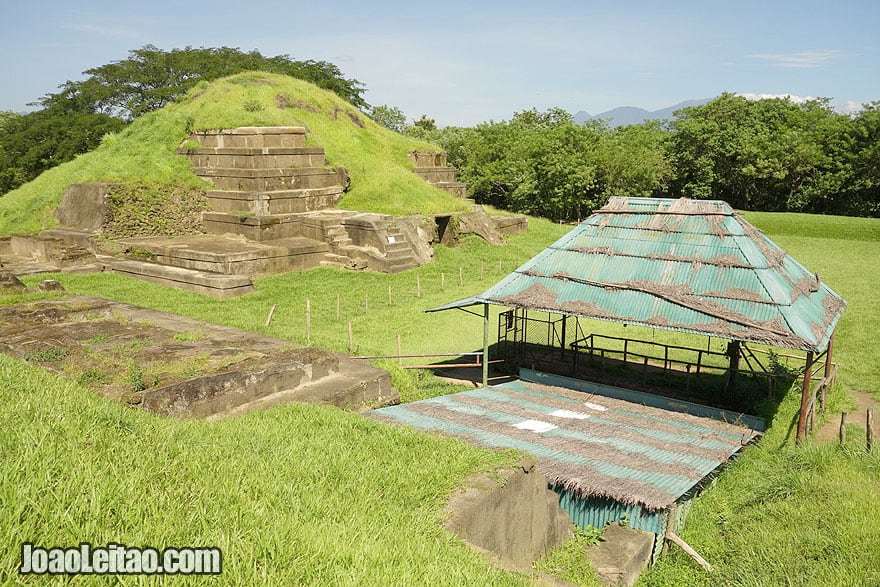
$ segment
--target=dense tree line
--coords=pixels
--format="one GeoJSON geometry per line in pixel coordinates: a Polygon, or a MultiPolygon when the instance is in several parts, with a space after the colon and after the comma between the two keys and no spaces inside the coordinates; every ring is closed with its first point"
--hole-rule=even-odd
{"type": "Polygon", "coordinates": [[[33,105],[41,108],[27,114],[0,113],[0,195],[34,178],[43,171],[95,148],[106,133],[117,131],[137,117],[160,108],[183,95],[198,83],[246,71],[263,71],[287,75],[308,81],[338,94],[359,108],[366,110],[369,105],[363,100],[364,86],[356,80],[345,78],[336,65],[323,61],[296,61],[286,55],[267,57],[256,51],[244,52],[236,48],[187,48],[167,51],[149,45],[129,52],[128,58],[84,71],[84,80],[64,82],[56,93],[46,95],[33,105]]]}
{"type": "Polygon", "coordinates": [[[413,124],[402,131],[442,144],[476,201],[515,211],[545,216],[555,220],[576,220],[584,217],[614,195],[724,199],[737,208],[749,210],[790,211],[880,217],[880,102],[869,104],[856,116],[836,113],[824,99],[799,104],[786,99],[751,100],[728,93],[704,105],[682,109],[674,121],[662,126],[655,121],[611,129],[600,123],[575,124],[568,113],[557,109],[519,112],[509,121],[484,123],[474,128],[446,128],[430,132],[413,124]]]}

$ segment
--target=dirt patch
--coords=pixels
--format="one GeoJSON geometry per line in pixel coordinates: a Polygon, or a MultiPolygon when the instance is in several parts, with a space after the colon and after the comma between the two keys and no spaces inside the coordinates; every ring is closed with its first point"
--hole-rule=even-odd
{"type": "MultiPolygon", "coordinates": [[[[855,391],[851,391],[856,403],[856,407],[852,412],[847,412],[846,419],[846,425],[855,425],[864,430],[866,427],[866,416],[867,410],[872,409],[880,418],[880,402],[871,394],[855,391]]],[[[828,414],[828,421],[814,434],[814,441],[820,443],[836,441],[839,439],[839,433],[841,417],[840,413],[828,414]]]]}

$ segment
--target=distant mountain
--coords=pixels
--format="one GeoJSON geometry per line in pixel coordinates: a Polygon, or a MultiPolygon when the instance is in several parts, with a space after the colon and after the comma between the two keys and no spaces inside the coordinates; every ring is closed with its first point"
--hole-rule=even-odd
{"type": "Polygon", "coordinates": [[[662,119],[671,120],[675,118],[673,113],[685,107],[698,106],[708,103],[712,98],[687,100],[666,108],[653,111],[631,106],[618,107],[608,111],[593,115],[583,111],[577,112],[573,117],[576,124],[582,124],[588,120],[595,119],[606,119],[610,128],[641,123],[647,120],[662,119]]]}

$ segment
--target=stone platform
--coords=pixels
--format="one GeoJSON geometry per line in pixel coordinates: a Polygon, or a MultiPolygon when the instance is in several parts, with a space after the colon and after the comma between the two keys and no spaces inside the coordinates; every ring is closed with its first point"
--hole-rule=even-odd
{"type": "Polygon", "coordinates": [[[162,265],[229,275],[259,276],[315,267],[319,266],[330,247],[325,243],[302,237],[292,237],[261,242],[238,237],[210,235],[190,235],[175,237],[138,237],[119,240],[130,250],[149,257],[152,262],[162,265]]]}
{"type": "Polygon", "coordinates": [[[310,347],[300,347],[292,342],[131,305],[85,296],[78,296],[50,302],[38,302],[0,308],[0,350],[73,378],[100,394],[165,416],[204,418],[227,417],[296,401],[326,404],[357,410],[399,402],[398,394],[391,386],[389,373],[336,352],[310,347]]]}

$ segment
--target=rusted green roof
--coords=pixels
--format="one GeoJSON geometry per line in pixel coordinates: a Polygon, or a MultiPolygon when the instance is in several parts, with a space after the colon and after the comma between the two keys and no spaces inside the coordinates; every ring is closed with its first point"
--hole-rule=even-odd
{"type": "Polygon", "coordinates": [[[764,428],[763,420],[681,402],[673,402],[636,391],[534,372],[524,371],[526,379],[375,410],[367,413],[369,417],[388,422],[408,425],[462,438],[474,444],[496,448],[515,448],[536,456],[539,470],[551,484],[582,499],[603,498],[628,505],[636,505],[655,511],[667,508],[740,450],[764,428]]]}
{"type": "Polygon", "coordinates": [[[847,302],[722,201],[616,197],[577,227],[483,293],[445,307],[487,303],[580,316],[817,352],[824,351],[847,302]]]}

